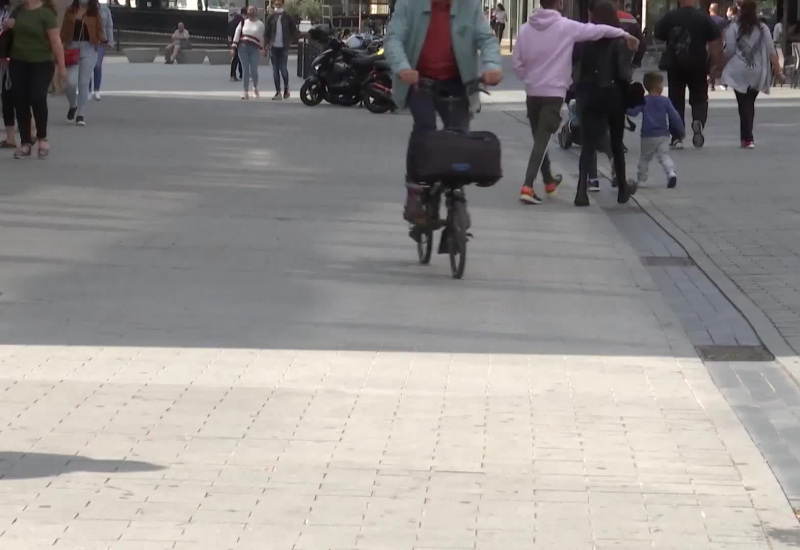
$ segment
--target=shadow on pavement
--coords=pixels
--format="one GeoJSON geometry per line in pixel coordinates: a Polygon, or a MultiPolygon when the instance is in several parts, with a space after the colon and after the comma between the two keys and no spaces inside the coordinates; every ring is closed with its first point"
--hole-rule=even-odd
{"type": "Polygon", "coordinates": [[[164,469],[164,467],[147,462],[109,459],[94,459],[76,455],[69,455],[42,453],[20,453],[4,451],[0,451],[0,482],[10,480],[54,477],[75,472],[104,473],[113,474],[122,473],[155,471],[164,469]]]}

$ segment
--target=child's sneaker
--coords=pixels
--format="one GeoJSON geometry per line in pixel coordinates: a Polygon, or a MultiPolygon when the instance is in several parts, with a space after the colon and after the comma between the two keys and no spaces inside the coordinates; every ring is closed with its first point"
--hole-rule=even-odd
{"type": "Polygon", "coordinates": [[[677,183],[677,176],[675,173],[671,173],[668,177],[668,183],[667,187],[671,189],[676,187],[677,183]]]}
{"type": "Polygon", "coordinates": [[[590,179],[588,182],[588,189],[586,189],[590,192],[598,192],[600,191],[600,187],[599,180],[597,179],[590,179]]]}

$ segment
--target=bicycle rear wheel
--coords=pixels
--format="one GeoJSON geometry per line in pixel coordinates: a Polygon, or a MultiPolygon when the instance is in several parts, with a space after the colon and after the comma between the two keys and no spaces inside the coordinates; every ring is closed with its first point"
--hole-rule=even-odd
{"type": "Polygon", "coordinates": [[[453,205],[448,217],[448,240],[447,244],[452,276],[456,279],[461,279],[465,270],[467,246],[467,226],[468,220],[465,202],[457,201],[453,205]]]}
{"type": "Polygon", "coordinates": [[[431,260],[433,241],[433,230],[428,229],[421,232],[417,246],[418,256],[420,264],[427,265],[431,260]]]}

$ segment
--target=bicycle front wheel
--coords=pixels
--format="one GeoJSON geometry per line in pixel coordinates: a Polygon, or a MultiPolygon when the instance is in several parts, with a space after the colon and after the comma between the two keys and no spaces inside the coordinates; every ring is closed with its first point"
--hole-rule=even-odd
{"type": "Polygon", "coordinates": [[[465,270],[467,246],[467,232],[468,216],[465,202],[458,201],[453,205],[448,218],[448,242],[447,244],[452,276],[456,279],[461,279],[465,270]]]}

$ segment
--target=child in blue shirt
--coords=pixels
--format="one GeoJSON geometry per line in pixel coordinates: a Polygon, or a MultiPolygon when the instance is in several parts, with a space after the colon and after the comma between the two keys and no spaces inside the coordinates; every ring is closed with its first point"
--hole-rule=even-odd
{"type": "Polygon", "coordinates": [[[642,113],[640,159],[638,165],[637,182],[640,187],[648,179],[649,164],[655,155],[666,173],[669,188],[673,188],[678,184],[674,164],[669,154],[669,147],[672,136],[683,138],[685,131],[684,123],[669,99],[662,95],[664,86],[663,77],[660,73],[651,72],[644,75],[643,84],[648,93],[643,105],[627,110],[629,116],[636,116],[642,113]]]}

